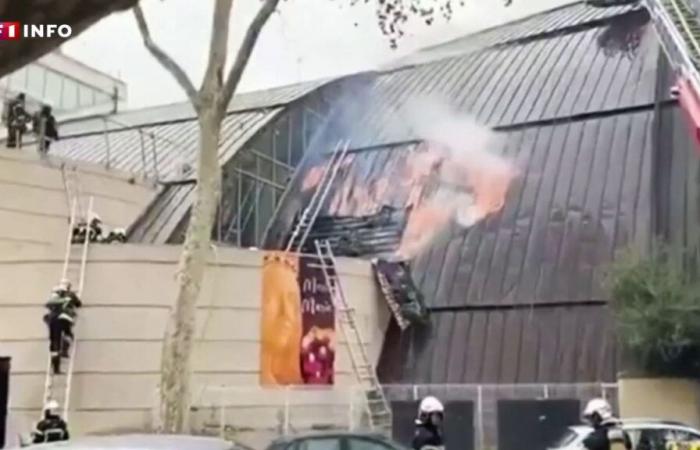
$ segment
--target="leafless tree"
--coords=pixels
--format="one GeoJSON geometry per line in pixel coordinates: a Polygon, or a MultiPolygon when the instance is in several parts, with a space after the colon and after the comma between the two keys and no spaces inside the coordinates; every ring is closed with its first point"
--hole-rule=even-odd
{"type": "Polygon", "coordinates": [[[160,398],[161,409],[160,413],[161,425],[164,432],[178,433],[187,431],[187,418],[190,400],[190,377],[191,353],[195,328],[196,303],[200,292],[210,245],[211,233],[220,193],[221,175],[218,160],[218,149],[222,121],[261,31],[278,4],[279,0],[263,0],[261,6],[245,34],[243,41],[225,79],[224,74],[228,53],[229,29],[233,0],[216,0],[213,13],[213,23],[207,68],[200,88],[196,89],[185,71],[163,50],[152,39],[146,19],[140,6],[134,7],[134,14],[145,46],[152,55],[176,80],[186,93],[197,114],[199,127],[199,146],[196,193],[177,273],[178,291],[166,332],[161,363],[160,398]]]}

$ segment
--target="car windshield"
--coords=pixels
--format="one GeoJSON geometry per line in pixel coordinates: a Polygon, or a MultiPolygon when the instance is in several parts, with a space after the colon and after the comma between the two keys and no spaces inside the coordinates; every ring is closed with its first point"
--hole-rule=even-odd
{"type": "Polygon", "coordinates": [[[554,441],[551,447],[556,449],[565,447],[571,444],[578,438],[579,434],[573,428],[568,428],[559,438],[554,441]]]}

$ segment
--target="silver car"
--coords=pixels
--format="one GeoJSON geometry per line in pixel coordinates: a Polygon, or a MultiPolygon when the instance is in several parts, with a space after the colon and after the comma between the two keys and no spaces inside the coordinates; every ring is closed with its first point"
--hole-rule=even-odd
{"type": "Polygon", "coordinates": [[[29,450],[156,450],[243,450],[241,446],[216,438],[179,435],[144,435],[137,435],[103,436],[84,437],[73,440],[27,446],[22,448],[29,450]]]}
{"type": "MultiPolygon", "coordinates": [[[[622,428],[629,434],[634,450],[666,450],[665,444],[670,441],[677,442],[685,442],[700,441],[700,431],[680,422],[666,421],[654,419],[624,419],[622,428]]],[[[582,442],[593,429],[589,426],[582,425],[569,427],[555,443],[548,450],[581,450],[583,446],[582,442]]]]}

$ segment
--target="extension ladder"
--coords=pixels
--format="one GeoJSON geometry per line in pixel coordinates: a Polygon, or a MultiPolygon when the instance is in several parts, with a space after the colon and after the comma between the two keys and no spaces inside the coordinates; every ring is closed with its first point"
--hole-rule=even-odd
{"type": "Polygon", "coordinates": [[[700,97],[700,74],[698,70],[700,66],[700,28],[698,19],[690,6],[683,0],[643,0],[644,5],[650,14],[663,49],[674,69],[692,85],[696,95],[700,97]]]}
{"type": "Polygon", "coordinates": [[[369,356],[363,339],[357,324],[355,310],[348,303],[344,295],[336,269],[335,257],[330,244],[328,240],[316,240],[315,245],[317,254],[324,277],[336,310],[339,315],[339,321],[349,354],[354,373],[367,401],[367,411],[371,429],[381,432],[390,436],[392,425],[392,412],[369,356]]]}
{"type": "MultiPolygon", "coordinates": [[[[66,249],[61,277],[70,280],[73,284],[77,279],[78,284],[77,295],[81,298],[84,286],[84,279],[90,239],[87,232],[85,241],[79,245],[72,245],[73,229],[77,222],[79,206],[79,197],[72,197],[71,213],[66,242],[66,249]]],[[[71,345],[67,371],[61,374],[54,374],[51,362],[51,356],[50,351],[47,360],[43,400],[43,405],[47,404],[50,399],[56,401],[62,409],[62,417],[67,423],[69,413],[71,388],[78,343],[76,335],[71,345]]],[[[93,196],[89,200],[87,222],[93,210],[93,196]]]]}
{"type": "Polygon", "coordinates": [[[336,145],[324,170],[318,185],[307,207],[303,210],[302,214],[293,231],[285,251],[290,252],[301,253],[305,243],[316,219],[321,210],[330,191],[330,189],[344,161],[350,145],[350,141],[339,141],[336,145]]]}

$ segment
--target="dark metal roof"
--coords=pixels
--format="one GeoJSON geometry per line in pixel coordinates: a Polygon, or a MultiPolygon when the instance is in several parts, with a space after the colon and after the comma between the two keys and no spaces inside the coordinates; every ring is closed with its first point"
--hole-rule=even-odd
{"type": "MultiPolygon", "coordinates": [[[[410,193],[398,183],[408,156],[420,147],[412,130],[394,120],[400,104],[417,95],[434,92],[450,99],[459,110],[473,113],[480,121],[498,129],[504,142],[500,152],[515,159],[521,175],[510,185],[504,208],[467,229],[452,225],[412,260],[413,275],[432,313],[432,327],[413,329],[402,336],[395,325],[390,328],[380,366],[381,377],[392,382],[458,383],[469,382],[562,382],[614,380],[617,367],[614,342],[602,280],[616,250],[636,240],[649,240],[651,216],[651,164],[654,147],[655,102],[667,96],[666,88],[657,90],[657,68],[661,52],[645,11],[632,8],[607,10],[619,14],[580,21],[576,17],[588,8],[580,4],[555,10],[552,26],[541,24],[542,34],[465,55],[384,74],[365,84],[366,95],[342,98],[327,130],[327,137],[317,143],[317,153],[326,152],[339,137],[351,138],[353,148],[324,208],[324,215],[364,215],[378,203],[405,209],[410,193]],[[366,201],[368,191],[381,192],[381,199],[366,201]],[[383,188],[375,188],[383,177],[391,182],[383,188]],[[566,24],[557,33],[551,32],[557,22],[566,24]],[[567,10],[574,19],[565,21],[567,10]]],[[[309,158],[296,177],[270,234],[281,232],[309,195],[300,195],[303,180],[322,158],[309,158]]],[[[532,20],[547,24],[547,19],[541,14],[532,20]]],[[[521,29],[541,27],[525,21],[521,29]]]]}
{"type": "Polygon", "coordinates": [[[165,186],[161,192],[142,217],[132,226],[128,237],[129,241],[144,243],[156,243],[161,244],[167,242],[180,222],[185,216],[193,201],[193,196],[196,185],[193,181],[192,183],[173,184],[165,186]]]}
{"type": "Polygon", "coordinates": [[[401,58],[390,64],[392,66],[403,66],[423,63],[434,60],[463,55],[470,52],[501,44],[521,41],[544,34],[560,32],[561,30],[579,25],[607,19],[616,16],[633,8],[629,6],[621,6],[606,8],[591,8],[581,1],[575,1],[570,4],[561,6],[502,25],[492,27],[474,34],[469,35],[422,49],[405,57],[401,58]]]}
{"type": "MultiPolygon", "coordinates": [[[[634,9],[624,15],[560,30],[559,34],[545,36],[522,43],[518,42],[410,68],[380,74],[375,82],[367,83],[363,91],[352,92],[339,103],[336,112],[337,123],[327,128],[328,133],[340,133],[352,136],[352,148],[380,145],[417,138],[398,113],[407,101],[419,95],[429,94],[449,98],[455,108],[473,113],[479,122],[495,127],[504,127],[598,112],[604,110],[637,106],[652,103],[656,78],[655,71],[659,47],[649,24],[636,50],[627,52],[617,51],[614,33],[609,40],[610,28],[621,26],[620,22],[642,23],[648,20],[648,13],[642,9],[634,9]],[[351,130],[344,124],[352,124],[351,130]]],[[[581,6],[574,6],[572,11],[577,12],[581,6]]]]}
{"type": "Polygon", "coordinates": [[[430,327],[422,330],[410,328],[402,335],[398,330],[398,325],[392,322],[388,331],[379,371],[384,382],[403,381],[422,383],[531,383],[541,382],[562,383],[579,382],[583,380],[616,380],[615,338],[611,330],[610,316],[606,308],[596,305],[575,305],[527,309],[447,311],[432,314],[430,327]]]}
{"type": "MultiPolygon", "coordinates": [[[[94,163],[105,163],[109,152],[111,168],[133,173],[146,173],[152,176],[157,172],[161,180],[174,180],[191,177],[192,173],[182,174],[179,169],[184,162],[196,168],[198,141],[198,125],[195,119],[186,121],[146,127],[142,128],[155,137],[143,136],[137,129],[112,130],[107,135],[100,133],[63,138],[50,148],[52,153],[65,158],[94,163]],[[140,146],[143,139],[144,147],[140,146]]],[[[220,161],[225,162],[243,146],[250,138],[274,117],[281,112],[283,108],[270,108],[230,114],[223,122],[220,144],[220,161]]]]}
{"type": "MultiPolygon", "coordinates": [[[[60,131],[62,139],[51,147],[52,153],[72,159],[95,163],[105,163],[109,152],[111,167],[133,173],[145,173],[154,177],[157,172],[161,180],[176,180],[192,177],[192,173],[183,175],[180,170],[183,162],[195,168],[198,145],[198,125],[189,102],[129,111],[109,116],[105,119],[92,117],[61,124],[60,131]]],[[[220,147],[220,158],[222,163],[229,160],[238,150],[275,117],[284,110],[284,105],[301,97],[325,83],[324,79],[284,87],[239,94],[234,98],[222,128],[220,147]]]]}

